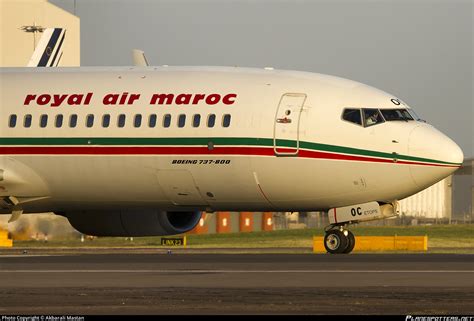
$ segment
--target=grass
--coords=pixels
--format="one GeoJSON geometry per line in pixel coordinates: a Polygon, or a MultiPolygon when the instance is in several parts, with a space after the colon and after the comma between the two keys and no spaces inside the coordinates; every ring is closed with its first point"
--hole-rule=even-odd
{"type": "MultiPolygon", "coordinates": [[[[187,235],[188,248],[200,248],[215,249],[230,248],[234,249],[281,248],[305,248],[312,249],[312,236],[324,235],[323,229],[301,229],[297,230],[283,230],[268,232],[237,233],[225,234],[187,235]]],[[[350,229],[355,235],[366,236],[421,235],[428,235],[428,247],[437,252],[453,252],[474,253],[474,225],[432,225],[430,226],[386,226],[382,227],[368,226],[355,226],[350,229]]],[[[14,247],[30,248],[42,247],[55,248],[62,247],[70,248],[89,247],[101,248],[114,247],[153,247],[161,248],[161,237],[135,237],[133,242],[122,237],[104,237],[91,240],[87,240],[82,244],[78,238],[66,240],[52,240],[48,242],[34,241],[14,241],[14,247]]]]}

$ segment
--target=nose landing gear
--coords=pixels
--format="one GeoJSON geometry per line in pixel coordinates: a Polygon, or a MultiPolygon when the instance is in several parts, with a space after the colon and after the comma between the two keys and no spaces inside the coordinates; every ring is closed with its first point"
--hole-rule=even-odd
{"type": "Polygon", "coordinates": [[[344,228],[344,226],[339,226],[329,225],[324,238],[324,246],[328,253],[333,254],[347,254],[351,252],[354,248],[355,244],[355,238],[352,232],[344,228]]]}
{"type": "Polygon", "coordinates": [[[336,208],[332,208],[328,210],[329,225],[325,228],[324,246],[328,253],[337,254],[349,253],[355,248],[355,237],[350,231],[345,228],[349,225],[367,221],[378,220],[397,216],[399,212],[399,206],[397,200],[390,203],[380,203],[376,201],[371,202],[336,208]]]}

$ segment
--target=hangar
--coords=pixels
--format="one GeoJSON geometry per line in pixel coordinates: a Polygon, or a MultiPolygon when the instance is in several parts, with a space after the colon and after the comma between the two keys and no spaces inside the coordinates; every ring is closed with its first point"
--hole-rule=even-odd
{"type": "Polygon", "coordinates": [[[462,167],[449,177],[426,189],[412,196],[405,199],[400,202],[401,210],[402,214],[423,220],[425,219],[437,222],[450,223],[468,223],[472,221],[473,215],[474,192],[473,169],[474,159],[470,158],[464,160],[462,167]]]}
{"type": "Polygon", "coordinates": [[[42,36],[45,29],[50,28],[62,28],[66,29],[63,47],[63,56],[60,61],[59,66],[80,66],[80,19],[72,14],[50,3],[46,0],[24,0],[20,1],[12,0],[0,0],[0,36],[1,42],[0,67],[23,67],[27,65],[36,47],[42,36]]]}

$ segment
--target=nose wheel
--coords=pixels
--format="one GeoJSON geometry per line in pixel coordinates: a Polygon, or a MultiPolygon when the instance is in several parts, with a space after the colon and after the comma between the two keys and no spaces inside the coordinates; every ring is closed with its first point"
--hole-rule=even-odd
{"type": "Polygon", "coordinates": [[[332,229],[326,232],[324,239],[324,246],[328,253],[333,254],[347,254],[351,252],[354,248],[355,244],[355,238],[352,232],[349,231],[342,228],[338,229],[332,229]]]}

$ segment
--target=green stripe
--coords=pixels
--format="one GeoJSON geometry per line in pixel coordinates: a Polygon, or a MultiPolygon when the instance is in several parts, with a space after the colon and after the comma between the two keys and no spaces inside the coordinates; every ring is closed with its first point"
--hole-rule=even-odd
{"type": "MultiPolygon", "coordinates": [[[[374,157],[394,159],[394,155],[391,153],[367,150],[341,146],[321,144],[308,142],[300,142],[300,147],[306,149],[318,150],[331,152],[348,154],[374,157]]],[[[403,160],[419,162],[427,162],[439,164],[454,165],[461,165],[461,163],[454,163],[437,160],[406,155],[397,154],[396,157],[399,160],[403,160]]]]}
{"type": "Polygon", "coordinates": [[[103,138],[105,137],[99,138],[64,138],[0,138],[0,145],[69,145],[142,145],[146,146],[151,145],[201,145],[206,146],[211,140],[214,144],[223,145],[241,145],[264,146],[273,146],[273,139],[257,138],[236,138],[214,137],[206,137],[192,138],[188,137],[170,138],[103,138]]]}
{"type": "MultiPolygon", "coordinates": [[[[57,145],[66,146],[87,145],[85,146],[96,145],[111,146],[118,145],[125,146],[134,145],[147,146],[151,145],[174,146],[178,145],[187,146],[193,146],[198,145],[205,146],[211,141],[216,145],[251,146],[273,147],[273,139],[269,138],[254,138],[242,137],[238,138],[216,137],[202,137],[194,138],[190,137],[170,138],[107,138],[105,137],[97,138],[25,138],[0,138],[0,145],[57,145]]],[[[337,153],[393,159],[394,155],[390,153],[340,146],[300,141],[300,148],[318,151],[337,153]]],[[[396,157],[400,160],[441,164],[458,166],[461,163],[454,163],[431,159],[398,154],[396,157]]],[[[283,140],[277,139],[278,146],[287,147],[296,147],[296,141],[292,140],[283,140]]]]}

